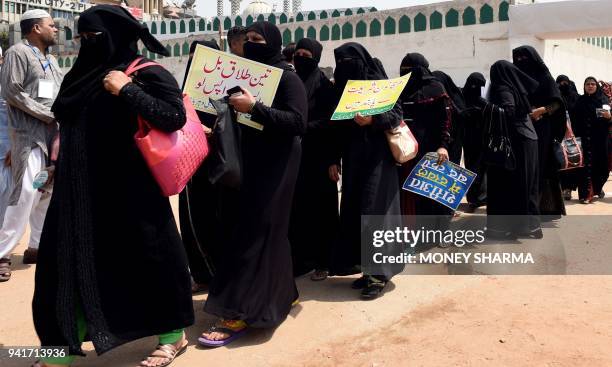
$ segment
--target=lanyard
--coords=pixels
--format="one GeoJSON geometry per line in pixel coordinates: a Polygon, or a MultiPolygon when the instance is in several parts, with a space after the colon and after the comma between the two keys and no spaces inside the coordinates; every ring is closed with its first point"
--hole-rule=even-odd
{"type": "Polygon", "coordinates": [[[41,65],[42,68],[45,75],[46,77],[46,70],[47,68],[51,68],[51,63],[48,57],[42,56],[38,50],[34,47],[29,44],[27,44],[37,57],[38,60],[41,65]],[[45,61],[44,63],[41,61],[41,57],[44,57],[45,61]]]}

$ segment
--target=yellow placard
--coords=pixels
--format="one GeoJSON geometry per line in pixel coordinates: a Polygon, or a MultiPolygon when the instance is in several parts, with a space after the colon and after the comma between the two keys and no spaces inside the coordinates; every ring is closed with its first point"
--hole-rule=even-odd
{"type": "MultiPolygon", "coordinates": [[[[227,91],[234,87],[239,86],[250,91],[257,100],[267,106],[271,106],[275,96],[283,71],[282,69],[263,64],[204,46],[198,45],[195,51],[184,88],[184,92],[189,96],[195,108],[200,111],[216,115],[216,111],[210,102],[210,99],[219,99],[227,96],[227,91]]],[[[264,126],[251,120],[249,114],[238,113],[238,122],[262,130],[264,126]]]]}
{"type": "Polygon", "coordinates": [[[391,110],[394,106],[408,82],[411,75],[410,73],[405,76],[393,79],[381,80],[349,80],[345,87],[339,103],[331,119],[338,120],[353,119],[357,113],[366,116],[380,114],[391,110]]]}

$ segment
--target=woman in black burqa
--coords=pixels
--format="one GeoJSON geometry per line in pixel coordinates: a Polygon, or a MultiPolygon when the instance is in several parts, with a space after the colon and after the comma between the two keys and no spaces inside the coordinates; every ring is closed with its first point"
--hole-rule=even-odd
{"type": "Polygon", "coordinates": [[[530,94],[529,99],[530,104],[533,109],[530,115],[538,136],[539,175],[538,179],[540,210],[543,220],[557,219],[566,214],[558,172],[558,167],[554,154],[554,141],[561,141],[565,133],[566,125],[566,108],[560,91],[548,68],[536,50],[530,46],[522,46],[513,50],[513,63],[522,71],[538,82],[538,87],[536,91],[530,94]]]}
{"type": "MultiPolygon", "coordinates": [[[[449,151],[451,142],[452,114],[452,101],[442,83],[432,75],[429,69],[429,62],[424,56],[418,53],[408,53],[403,59],[400,66],[400,75],[412,74],[400,97],[404,120],[411,130],[419,145],[418,154],[414,159],[401,166],[401,182],[403,183],[417,163],[429,152],[437,152],[439,164],[449,159],[449,151]]],[[[424,197],[402,189],[402,214],[407,215],[417,215],[417,228],[423,226],[429,229],[435,229],[446,230],[452,218],[452,210],[445,206],[429,198],[424,197]]],[[[427,246],[440,244],[429,243],[427,246]]]]}
{"type": "Polygon", "coordinates": [[[463,114],[466,109],[466,102],[462,90],[458,87],[456,85],[450,76],[442,71],[433,71],[432,74],[444,87],[447,94],[450,98],[452,110],[451,125],[451,140],[449,150],[449,160],[456,164],[460,164],[464,146],[465,132],[465,123],[463,120],[463,114]]]}
{"type": "MultiPolygon", "coordinates": [[[[403,270],[403,266],[375,266],[372,262],[369,230],[398,228],[401,224],[398,178],[396,164],[390,150],[385,131],[399,126],[401,119],[401,108],[397,102],[393,109],[387,112],[372,116],[357,115],[354,119],[334,122],[340,131],[338,144],[341,148],[336,164],[342,159],[342,185],[340,239],[333,252],[332,275],[347,275],[358,271],[356,266],[361,265],[362,277],[352,283],[353,289],[361,289],[362,298],[374,298],[379,296],[390,279],[403,270]],[[366,237],[363,250],[360,245],[364,234],[366,237]]],[[[349,80],[375,80],[386,79],[386,73],[373,59],[364,47],[356,43],[347,43],[334,50],[336,65],[334,76],[338,101],[349,80]]],[[[401,251],[400,245],[382,247],[382,251],[401,251]]],[[[335,165],[329,169],[335,173],[339,172],[339,167],[335,165]]]]}
{"type": "Polygon", "coordinates": [[[466,196],[471,212],[481,206],[486,204],[486,194],[487,188],[486,171],[482,161],[484,134],[484,118],[481,106],[486,104],[486,100],[482,96],[482,89],[486,84],[486,79],[481,73],[475,72],[468,77],[462,91],[466,102],[466,108],[462,115],[465,126],[464,145],[463,143],[465,168],[477,174],[475,179],[466,196]]]}
{"type": "MultiPolygon", "coordinates": [[[[570,116],[573,115],[574,107],[580,96],[577,90],[574,82],[570,80],[568,76],[564,75],[559,75],[556,80],[558,86],[566,106],[567,111],[569,112],[570,116]]],[[[563,196],[565,200],[571,200],[572,195],[572,191],[576,190],[578,185],[578,178],[577,174],[579,170],[572,169],[570,170],[566,170],[559,173],[560,180],[563,192],[563,196]]]]}
{"type": "Polygon", "coordinates": [[[53,195],[43,230],[36,273],[33,312],[35,327],[43,346],[67,345],[71,355],[83,355],[81,343],[86,332],[99,355],[135,339],[160,334],[160,345],[142,365],[157,366],[170,362],[188,344],[182,329],[194,323],[194,318],[187,261],[168,198],[164,197],[134,141],[138,114],[159,130],[171,132],[181,128],[186,120],[181,91],[172,75],[159,65],[140,70],[132,82],[122,71],[138,56],[137,43],[140,39],[150,51],[167,56],[166,49],[126,10],[118,6],[100,5],[81,13],[78,23],[81,45],[77,61],[65,78],[52,109],[60,124],[61,144],[53,195]]]}
{"type": "Polygon", "coordinates": [[[232,96],[229,102],[237,112],[251,112],[252,120],[263,125],[263,130],[241,125],[243,160],[241,185],[238,203],[238,217],[235,228],[228,242],[222,249],[218,268],[211,284],[204,311],[222,318],[217,325],[203,333],[199,340],[205,346],[218,346],[227,344],[243,333],[247,327],[262,328],[276,327],[284,321],[299,295],[294,281],[288,232],[294,189],[299,169],[301,152],[300,136],[306,132],[308,105],[305,89],[301,80],[281,58],[281,34],[276,26],[268,22],[257,22],[249,27],[244,48],[246,58],[282,69],[283,73],[272,106],[268,107],[259,102],[246,90],[239,96],[232,96]]]}
{"type": "Polygon", "coordinates": [[[610,111],[601,111],[597,115],[597,109],[601,109],[605,105],[609,106],[610,102],[595,78],[590,77],[585,80],[584,87],[584,93],[577,101],[572,115],[573,129],[576,136],[581,138],[584,157],[584,167],[577,170],[579,199],[584,204],[591,203],[596,194],[602,199],[606,196],[603,187],[609,177],[608,158],[608,130],[611,125],[610,111]]]}
{"type": "Polygon", "coordinates": [[[330,118],[336,106],[334,88],[330,81],[318,67],[323,48],[321,44],[315,40],[304,38],[297,43],[293,60],[298,75],[304,84],[308,99],[308,121],[306,134],[302,140],[302,158],[294,197],[289,236],[292,248],[294,274],[301,275],[315,269],[310,279],[317,281],[325,279],[328,275],[332,245],[337,241],[337,234],[339,226],[338,195],[337,183],[328,177],[328,168],[333,160],[332,150],[335,143],[330,118]]]}
{"type": "MultiPolygon", "coordinates": [[[[529,115],[532,110],[528,97],[537,89],[538,83],[508,61],[498,61],[492,65],[490,72],[491,82],[489,93],[489,103],[481,102],[487,126],[500,124],[500,119],[505,119],[515,161],[515,166],[488,165],[487,170],[487,235],[492,238],[506,238],[521,237],[542,238],[539,216],[538,185],[538,136],[529,115]]],[[[486,142],[491,137],[487,135],[486,142]]]]}

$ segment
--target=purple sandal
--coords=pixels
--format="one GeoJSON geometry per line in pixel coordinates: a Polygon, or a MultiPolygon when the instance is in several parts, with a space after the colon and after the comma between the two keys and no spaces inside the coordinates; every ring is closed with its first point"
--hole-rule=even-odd
{"type": "Polygon", "coordinates": [[[230,335],[227,338],[219,340],[213,340],[200,336],[198,339],[199,344],[206,347],[211,347],[213,348],[225,346],[244,335],[247,331],[247,327],[244,323],[244,327],[239,330],[234,330],[228,327],[216,326],[211,327],[208,332],[219,332],[224,333],[230,335]]]}

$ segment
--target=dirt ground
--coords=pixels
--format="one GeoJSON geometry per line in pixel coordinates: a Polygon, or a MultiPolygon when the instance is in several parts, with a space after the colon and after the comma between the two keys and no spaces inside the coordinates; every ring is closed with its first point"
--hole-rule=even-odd
{"type": "MultiPolygon", "coordinates": [[[[195,295],[196,324],[187,331],[190,342],[187,353],[177,359],[173,367],[214,366],[446,366],[543,366],[547,367],[582,366],[612,366],[612,276],[461,276],[427,275],[444,273],[444,268],[395,277],[385,296],[373,301],[361,301],[357,292],[349,288],[351,277],[329,279],[316,284],[305,277],[297,279],[301,303],[294,308],[286,322],[275,330],[251,330],[246,336],[227,347],[212,350],[197,347],[197,336],[215,320],[201,310],[207,294],[195,295]]],[[[0,303],[4,312],[0,312],[0,343],[4,346],[35,346],[38,342],[32,323],[30,305],[33,289],[34,266],[21,265],[22,244],[12,259],[16,265],[11,281],[0,284],[0,303]]],[[[133,366],[155,346],[156,339],[151,337],[125,345],[97,358],[90,343],[85,344],[88,357],[78,359],[74,366],[113,367],[133,366]]],[[[612,214],[612,182],[608,182],[606,199],[589,206],[579,205],[575,200],[568,204],[568,214],[612,214]]],[[[0,366],[28,366],[32,360],[0,360],[0,366]]],[[[607,244],[612,233],[595,231],[588,235],[607,244]]],[[[560,229],[545,228],[545,236],[553,234],[560,229]]]]}

